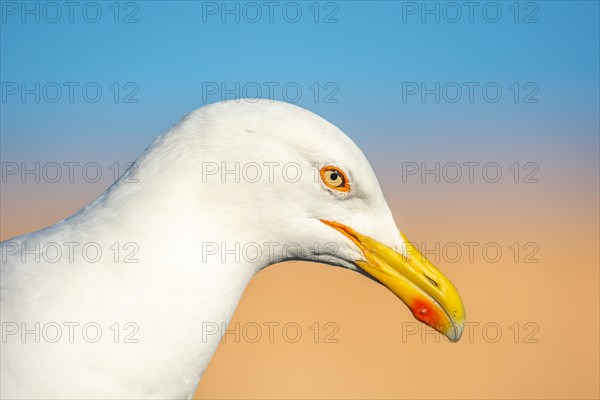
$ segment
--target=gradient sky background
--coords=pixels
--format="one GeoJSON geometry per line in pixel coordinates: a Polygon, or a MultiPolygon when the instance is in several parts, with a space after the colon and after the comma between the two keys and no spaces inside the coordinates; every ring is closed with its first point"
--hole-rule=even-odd
{"type": "Polygon", "coordinates": [[[436,2],[356,1],[319,3],[319,22],[315,22],[314,2],[297,2],[303,14],[298,23],[287,22],[281,11],[289,2],[277,2],[272,24],[263,5],[259,22],[244,21],[243,2],[227,2],[227,7],[240,7],[240,22],[232,15],[206,15],[207,6],[222,11],[223,2],[175,1],[120,2],[118,23],[114,23],[114,2],[96,2],[103,14],[97,23],[86,22],[80,10],[88,3],[81,2],[70,23],[64,2],[58,2],[63,16],[53,24],[54,11],[37,2],[26,2],[28,8],[40,7],[40,22],[32,15],[20,15],[24,3],[1,1],[0,70],[2,82],[0,156],[3,163],[98,162],[105,176],[98,182],[23,182],[11,175],[1,182],[0,235],[1,240],[51,224],[84,206],[112,182],[108,165],[132,161],[162,132],[171,126],[184,114],[204,104],[222,100],[223,92],[208,96],[202,88],[213,83],[231,88],[256,81],[267,96],[265,82],[278,82],[275,99],[286,100],[280,88],[291,81],[303,89],[297,104],[316,112],[340,127],[356,141],[370,160],[401,229],[416,243],[499,242],[506,254],[511,243],[535,243],[539,246],[538,264],[517,263],[508,255],[495,264],[482,260],[439,263],[457,285],[472,321],[497,321],[507,333],[511,323],[537,323],[540,343],[486,342],[479,336],[452,346],[447,343],[398,342],[403,322],[412,321],[402,304],[379,287],[358,276],[303,262],[262,271],[249,286],[233,321],[305,321],[336,321],[340,327],[340,343],[335,345],[223,343],[200,386],[199,395],[212,398],[292,397],[469,398],[597,398],[599,394],[598,346],[599,102],[599,3],[595,1],[477,2],[471,23],[465,6],[457,23],[446,22],[455,12],[436,2]],[[504,174],[498,183],[488,183],[476,169],[475,183],[422,180],[417,176],[401,177],[405,162],[447,165],[451,162],[499,163],[504,174]],[[36,84],[79,82],[71,103],[65,89],[57,103],[9,94],[14,84],[32,87],[36,84]],[[456,81],[464,90],[458,102],[406,94],[402,88],[423,82],[430,88],[456,81]],[[82,99],[81,86],[94,81],[104,90],[95,104],[82,99]],[[495,103],[484,100],[481,87],[491,82],[502,88],[502,97],[495,103]],[[525,163],[537,164],[536,183],[522,183],[525,163]],[[122,102],[129,81],[137,88],[136,103],[122,102]],[[423,4],[441,9],[440,22],[431,14],[422,21],[423,4]],[[488,19],[498,7],[503,12],[498,22],[490,23],[481,12],[488,6],[488,19]],[[471,103],[463,82],[478,83],[471,103]],[[510,168],[517,161],[522,172],[516,184],[510,168]],[[121,91],[117,103],[110,88],[117,81],[121,91]],[[531,88],[537,88],[533,103],[524,101],[531,88]],[[137,22],[124,23],[123,18],[133,12],[137,22]],[[316,100],[311,89],[316,81],[321,93],[316,100]],[[324,101],[332,87],[336,103],[324,101]],[[520,89],[518,101],[514,100],[514,82],[520,89]],[[312,293],[294,299],[289,293],[312,293]],[[323,22],[327,14],[338,22],[323,22]],[[417,6],[417,15],[406,13],[417,6]]]}

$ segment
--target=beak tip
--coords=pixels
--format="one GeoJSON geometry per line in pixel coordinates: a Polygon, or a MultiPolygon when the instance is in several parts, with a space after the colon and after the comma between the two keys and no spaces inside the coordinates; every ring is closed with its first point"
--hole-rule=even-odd
{"type": "Polygon", "coordinates": [[[463,332],[464,324],[462,323],[453,323],[452,322],[451,327],[449,327],[444,334],[449,340],[451,342],[455,343],[459,341],[461,337],[463,332]]]}

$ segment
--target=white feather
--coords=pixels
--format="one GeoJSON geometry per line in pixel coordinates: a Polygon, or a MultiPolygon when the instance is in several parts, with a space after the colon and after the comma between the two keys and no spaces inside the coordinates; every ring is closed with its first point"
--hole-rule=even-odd
{"type": "Polygon", "coordinates": [[[393,247],[401,248],[397,230],[373,172],[363,154],[345,134],[321,118],[299,107],[277,102],[244,100],[219,103],[198,109],[156,140],[136,162],[138,170],[129,180],[125,175],[90,205],[65,220],[39,231],[2,242],[1,295],[2,342],[1,347],[1,398],[190,398],[220,339],[220,334],[207,335],[208,329],[228,323],[248,281],[260,268],[289,258],[321,261],[354,269],[353,260],[362,258],[358,249],[342,235],[319,222],[319,218],[342,222],[393,247]],[[350,195],[339,194],[322,185],[314,166],[335,162],[348,174],[352,189],[350,195]],[[23,249],[55,243],[65,251],[67,242],[77,242],[72,261],[64,253],[57,262],[50,262],[41,254],[39,262],[23,249]],[[62,339],[53,344],[43,338],[37,344],[33,333],[21,338],[22,328],[33,329],[37,321],[43,327],[52,322],[62,326],[62,339]],[[206,254],[209,244],[234,249],[237,243],[248,250],[260,249],[260,257],[254,261],[253,254],[206,254]],[[81,326],[92,321],[102,328],[103,337],[95,344],[84,341],[81,326]],[[236,183],[234,174],[222,174],[223,167],[233,169],[238,162],[241,169],[261,165],[262,178],[255,182],[255,173],[248,168],[236,183]],[[87,243],[94,243],[104,251],[96,264],[85,260],[81,249],[87,243]],[[122,327],[129,321],[140,329],[134,336],[138,343],[123,343],[125,334],[133,332],[122,327]],[[293,183],[291,166],[284,176],[283,171],[288,164],[301,169],[301,178],[293,183]],[[137,247],[136,263],[123,263],[124,255],[137,247]],[[78,322],[72,344],[68,338],[67,322],[78,322]],[[120,323],[119,343],[114,343],[114,322],[120,323]],[[113,259],[115,242],[121,250],[117,262],[113,259]],[[20,332],[10,334],[17,323],[20,332]],[[216,165],[220,171],[210,175],[216,165]],[[284,251],[285,243],[294,243],[284,251]],[[128,251],[123,246],[132,242],[128,251]]]}

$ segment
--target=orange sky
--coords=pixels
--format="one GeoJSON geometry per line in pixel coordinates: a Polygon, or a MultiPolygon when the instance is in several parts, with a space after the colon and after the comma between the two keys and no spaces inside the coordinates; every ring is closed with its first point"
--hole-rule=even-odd
{"type": "MultiPolygon", "coordinates": [[[[228,334],[207,369],[196,396],[202,398],[599,398],[599,336],[598,210],[593,207],[597,199],[592,192],[580,194],[579,206],[568,206],[574,202],[573,191],[552,192],[553,186],[428,185],[410,184],[397,192],[387,189],[390,177],[383,177],[382,183],[399,227],[414,242],[430,250],[429,257],[455,283],[465,303],[468,327],[459,343],[453,345],[415,322],[407,308],[385,288],[353,272],[324,265],[300,262],[282,264],[262,271],[250,282],[229,328],[236,333],[228,334]],[[502,257],[495,262],[481,250],[487,245],[502,250],[502,257]],[[476,242],[470,259],[466,242],[476,242]],[[270,343],[268,324],[274,327],[270,343]],[[257,325],[263,335],[256,339],[257,325]],[[301,329],[299,340],[292,340],[301,329]],[[514,243],[520,248],[516,257],[514,243]],[[456,248],[463,252],[457,259],[456,248]]],[[[47,225],[79,209],[102,188],[52,186],[53,190],[17,187],[2,206],[2,239],[47,225]]]]}

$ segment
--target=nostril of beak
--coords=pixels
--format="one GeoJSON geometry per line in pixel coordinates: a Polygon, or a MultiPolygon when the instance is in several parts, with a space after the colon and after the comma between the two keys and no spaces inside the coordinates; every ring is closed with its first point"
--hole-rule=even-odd
{"type": "Polygon", "coordinates": [[[426,275],[424,275],[430,282],[432,284],[437,287],[438,287],[438,283],[428,276],[426,275]]]}

